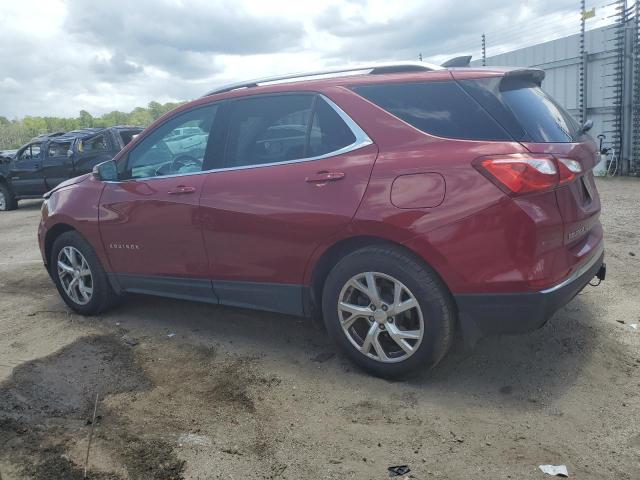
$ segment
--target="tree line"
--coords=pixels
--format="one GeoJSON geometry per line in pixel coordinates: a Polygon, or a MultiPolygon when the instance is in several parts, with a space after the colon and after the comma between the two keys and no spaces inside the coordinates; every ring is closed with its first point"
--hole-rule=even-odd
{"type": "Polygon", "coordinates": [[[63,131],[65,132],[82,128],[93,127],[107,127],[117,125],[125,125],[146,126],[167,112],[177,107],[181,103],[170,103],[161,104],[152,100],[146,108],[138,107],[128,113],[118,111],[114,111],[95,117],[85,110],[81,110],[78,117],[72,118],[27,116],[21,119],[10,120],[0,115],[0,150],[7,149],[16,149],[23,145],[39,134],[63,131]]]}

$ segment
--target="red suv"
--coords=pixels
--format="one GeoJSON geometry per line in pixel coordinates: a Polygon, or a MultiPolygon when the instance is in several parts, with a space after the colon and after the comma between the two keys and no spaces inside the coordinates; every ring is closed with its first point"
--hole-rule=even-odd
{"type": "Polygon", "coordinates": [[[562,107],[541,90],[542,70],[448,69],[422,63],[388,65],[267,79],[225,87],[175,109],[150,126],[115,157],[88,174],[68,181],[46,194],[38,236],[43,259],[65,303],[86,316],[104,311],[125,291],[322,318],[331,337],[354,362],[375,375],[393,377],[419,367],[434,366],[448,351],[458,322],[466,333],[517,333],[540,328],[558,308],[570,301],[594,276],[604,278],[603,233],[599,220],[600,204],[592,172],[596,159],[596,144],[562,107]]]}

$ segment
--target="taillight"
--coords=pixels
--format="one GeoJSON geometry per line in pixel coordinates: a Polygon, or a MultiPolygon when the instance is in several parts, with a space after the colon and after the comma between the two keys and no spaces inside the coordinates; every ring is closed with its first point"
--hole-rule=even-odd
{"type": "Polygon", "coordinates": [[[478,158],[474,163],[479,170],[500,187],[514,194],[520,194],[551,189],[558,185],[558,170],[552,156],[547,156],[520,154],[478,158]]]}
{"type": "Polygon", "coordinates": [[[569,182],[575,179],[578,174],[582,172],[582,168],[580,163],[575,160],[564,158],[558,158],[559,174],[559,184],[564,184],[569,182]]]}
{"type": "Polygon", "coordinates": [[[481,157],[474,161],[474,166],[498,186],[509,194],[522,194],[550,190],[573,180],[582,170],[580,163],[574,160],[563,158],[557,159],[550,155],[524,154],[512,154],[481,157]]]}

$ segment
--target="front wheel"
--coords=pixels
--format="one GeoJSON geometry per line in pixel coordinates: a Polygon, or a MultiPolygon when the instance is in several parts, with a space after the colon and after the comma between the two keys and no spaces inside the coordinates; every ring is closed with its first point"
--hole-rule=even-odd
{"type": "Polygon", "coordinates": [[[95,315],[105,310],[114,304],[116,300],[116,296],[112,289],[106,274],[98,258],[90,244],[78,233],[73,230],[62,234],[56,239],[53,245],[50,261],[50,269],[51,275],[62,298],[71,309],[83,315],[95,315]]]}
{"type": "Polygon", "coordinates": [[[12,193],[6,185],[0,183],[0,211],[6,211],[13,210],[17,208],[17,201],[12,193]]]}
{"type": "Polygon", "coordinates": [[[450,294],[437,275],[427,266],[400,248],[392,246],[376,246],[361,249],[346,256],[334,267],[327,278],[323,292],[323,315],[328,332],[349,358],[365,370],[375,375],[388,378],[399,377],[420,368],[428,368],[436,365],[447,352],[452,342],[455,320],[455,310],[450,294]]]}

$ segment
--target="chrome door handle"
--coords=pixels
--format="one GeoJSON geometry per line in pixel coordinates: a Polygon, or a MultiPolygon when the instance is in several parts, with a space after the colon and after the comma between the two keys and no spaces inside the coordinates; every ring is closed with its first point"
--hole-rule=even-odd
{"type": "Polygon", "coordinates": [[[331,181],[337,181],[342,179],[346,176],[344,172],[316,172],[318,173],[306,177],[305,181],[311,183],[323,183],[331,181]]]}
{"type": "Polygon", "coordinates": [[[193,193],[196,191],[196,187],[184,186],[179,186],[174,189],[167,192],[171,195],[188,194],[193,193]]]}

